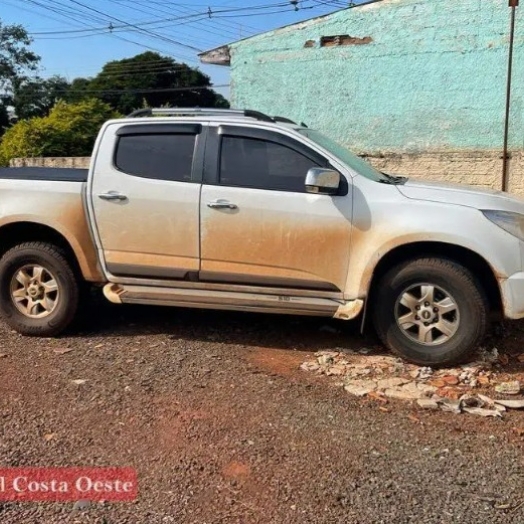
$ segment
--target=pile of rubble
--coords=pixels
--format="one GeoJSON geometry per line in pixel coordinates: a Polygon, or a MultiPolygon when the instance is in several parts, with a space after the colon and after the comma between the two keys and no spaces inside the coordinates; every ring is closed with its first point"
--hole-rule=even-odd
{"type": "Polygon", "coordinates": [[[391,356],[373,355],[364,355],[357,353],[322,351],[315,354],[315,359],[303,363],[300,367],[304,370],[339,378],[338,385],[343,386],[348,393],[361,397],[368,396],[379,400],[396,399],[416,402],[422,408],[460,413],[464,412],[484,416],[500,417],[506,409],[524,409],[524,400],[498,400],[479,393],[475,394],[474,389],[494,387],[496,392],[507,395],[518,395],[522,389],[519,381],[499,382],[493,367],[499,357],[496,349],[492,353],[483,353],[481,361],[449,369],[435,369],[413,365],[391,356]]]}

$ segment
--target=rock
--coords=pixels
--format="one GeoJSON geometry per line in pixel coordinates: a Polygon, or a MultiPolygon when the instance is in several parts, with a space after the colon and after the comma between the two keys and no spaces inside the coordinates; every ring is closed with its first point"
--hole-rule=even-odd
{"type": "Polygon", "coordinates": [[[346,371],[346,367],[340,364],[336,364],[332,366],[326,371],[326,376],[338,376],[343,375],[346,371]]]}
{"type": "Polygon", "coordinates": [[[462,408],[462,410],[467,413],[484,417],[502,417],[502,413],[497,410],[493,409],[494,410],[477,407],[468,407],[466,406],[462,408]]]}
{"type": "Polygon", "coordinates": [[[458,400],[453,400],[445,398],[441,400],[440,406],[442,410],[442,411],[451,412],[456,414],[460,414],[461,412],[461,402],[458,400]]]}
{"type": "Polygon", "coordinates": [[[524,362],[524,353],[523,353],[521,354],[517,357],[517,360],[520,362],[524,362]]]}
{"type": "Polygon", "coordinates": [[[326,355],[320,355],[322,356],[318,357],[317,361],[320,366],[328,366],[334,363],[334,359],[332,356],[326,355]]]}
{"type": "Polygon", "coordinates": [[[458,385],[460,381],[459,377],[454,375],[447,375],[443,377],[442,378],[446,385],[452,385],[450,386],[457,385],[458,385]]]}
{"type": "Polygon", "coordinates": [[[360,364],[355,364],[348,366],[349,375],[356,376],[365,376],[371,374],[372,371],[370,367],[366,365],[360,364]]]}
{"type": "Polygon", "coordinates": [[[316,356],[321,357],[321,356],[325,356],[329,357],[334,358],[338,357],[340,353],[339,352],[329,351],[321,351],[316,353],[316,356]]]}
{"type": "Polygon", "coordinates": [[[409,380],[403,378],[397,377],[393,377],[391,378],[390,378],[378,380],[377,385],[378,389],[388,389],[403,385],[409,383],[409,380]]]}
{"type": "Polygon", "coordinates": [[[485,376],[478,376],[477,380],[480,385],[488,385],[490,384],[490,380],[489,377],[485,376]]]}
{"type": "Polygon", "coordinates": [[[521,389],[521,383],[517,380],[515,381],[503,382],[495,386],[495,391],[502,394],[513,395],[518,395],[521,389]]]}
{"type": "Polygon", "coordinates": [[[79,500],[74,504],[73,509],[73,511],[84,511],[90,508],[92,503],[88,500],[79,500]]]}
{"type": "Polygon", "coordinates": [[[345,390],[349,393],[356,396],[362,397],[366,395],[371,392],[375,391],[377,386],[375,381],[367,380],[354,380],[352,381],[348,381],[344,387],[345,390]]]}
{"type": "Polygon", "coordinates": [[[416,388],[412,389],[407,389],[400,387],[392,388],[384,390],[384,395],[389,398],[401,400],[416,400],[424,397],[424,393],[416,388]]]}
{"type": "Polygon", "coordinates": [[[433,375],[433,371],[432,368],[428,367],[422,367],[424,368],[420,368],[419,371],[418,378],[423,380],[429,378],[433,375]]]}
{"type": "Polygon", "coordinates": [[[439,378],[440,379],[433,379],[429,381],[428,380],[428,384],[437,388],[441,388],[446,386],[447,385],[445,381],[444,380],[439,378]]]}
{"type": "Polygon", "coordinates": [[[320,369],[320,365],[316,362],[304,362],[304,363],[300,365],[300,369],[307,371],[311,371],[310,372],[319,370],[320,369]]]}
{"type": "Polygon", "coordinates": [[[435,387],[428,384],[421,383],[417,383],[416,385],[418,390],[422,391],[423,392],[429,396],[436,392],[438,388],[435,387]]]}
{"type": "Polygon", "coordinates": [[[453,400],[457,400],[460,398],[461,394],[460,392],[453,388],[449,387],[443,387],[445,388],[440,388],[437,390],[437,394],[441,397],[447,398],[453,400]]]}
{"type": "Polygon", "coordinates": [[[437,410],[439,409],[439,403],[435,400],[427,398],[419,398],[421,399],[417,399],[417,402],[418,406],[424,409],[437,410]]]}
{"type": "Polygon", "coordinates": [[[524,407],[524,400],[494,400],[495,405],[500,405],[507,408],[512,409],[523,409],[524,407]]]}
{"type": "Polygon", "coordinates": [[[87,380],[85,379],[73,379],[75,380],[71,380],[71,382],[77,385],[81,385],[87,382],[87,380]]]}

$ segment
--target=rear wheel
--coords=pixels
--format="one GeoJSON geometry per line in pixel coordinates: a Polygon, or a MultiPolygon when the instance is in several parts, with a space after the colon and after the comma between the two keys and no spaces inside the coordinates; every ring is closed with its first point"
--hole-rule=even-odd
{"type": "Polygon", "coordinates": [[[488,306],[482,289],[468,270],[455,262],[446,259],[424,258],[401,264],[391,270],[382,278],[376,291],[376,300],[374,310],[374,323],[381,340],[396,354],[415,363],[423,365],[441,365],[458,363],[465,360],[477,346],[484,336],[487,324],[488,306]]]}
{"type": "Polygon", "coordinates": [[[33,336],[54,336],[64,330],[72,321],[77,310],[79,298],[79,287],[75,275],[62,251],[54,245],[38,242],[30,242],[21,244],[9,250],[0,261],[0,313],[8,324],[21,334],[33,336]]]}

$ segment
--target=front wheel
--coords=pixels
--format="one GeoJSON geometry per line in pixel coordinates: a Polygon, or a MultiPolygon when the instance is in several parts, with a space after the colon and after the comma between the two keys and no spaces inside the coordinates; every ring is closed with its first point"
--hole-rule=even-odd
{"type": "Polygon", "coordinates": [[[478,345],[485,334],[488,314],[488,306],[482,289],[467,269],[451,260],[435,258],[422,258],[401,264],[389,271],[379,282],[373,312],[375,327],[382,342],[396,354],[416,364],[434,366],[454,364],[464,361],[478,345]]]}
{"type": "Polygon", "coordinates": [[[9,250],[0,261],[0,314],[11,327],[23,335],[51,337],[60,333],[70,324],[77,310],[79,298],[79,288],[77,280],[66,258],[60,249],[53,245],[40,242],[27,242],[19,245],[9,250]]]}

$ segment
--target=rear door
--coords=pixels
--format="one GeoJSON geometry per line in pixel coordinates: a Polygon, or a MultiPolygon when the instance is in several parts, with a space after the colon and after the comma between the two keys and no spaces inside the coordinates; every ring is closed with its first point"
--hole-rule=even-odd
{"type": "Polygon", "coordinates": [[[109,273],[116,276],[122,276],[177,279],[187,278],[190,273],[198,274],[200,253],[199,238],[199,199],[201,186],[203,139],[202,126],[195,124],[154,123],[110,126],[105,133],[98,152],[91,184],[91,201],[102,258],[109,273]]]}
{"type": "Polygon", "coordinates": [[[268,130],[230,125],[210,128],[206,150],[205,175],[201,199],[201,264],[200,279],[206,281],[338,291],[343,290],[347,276],[351,227],[351,187],[344,178],[339,195],[334,196],[305,193],[306,172],[313,167],[328,167],[329,163],[324,157],[293,138],[268,130]]]}

